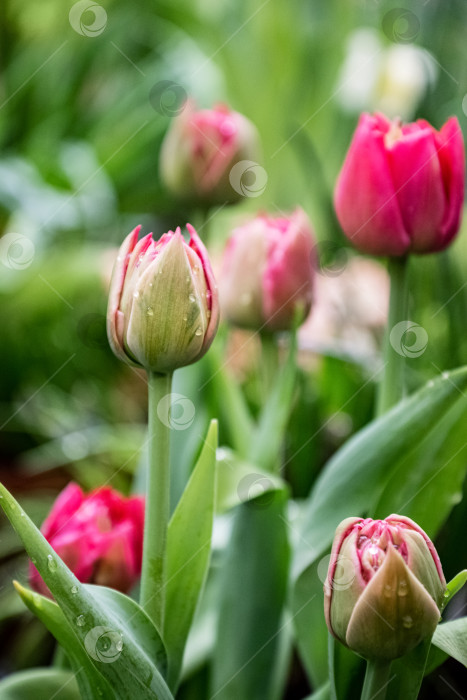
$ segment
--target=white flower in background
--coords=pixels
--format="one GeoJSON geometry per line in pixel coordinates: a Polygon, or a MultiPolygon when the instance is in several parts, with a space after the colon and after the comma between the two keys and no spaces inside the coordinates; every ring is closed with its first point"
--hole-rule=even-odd
{"type": "Polygon", "coordinates": [[[384,46],[377,31],[370,28],[365,28],[354,31],[348,39],[345,58],[338,77],[336,92],[336,98],[344,110],[351,112],[372,111],[381,111],[391,118],[398,116],[405,120],[413,118],[416,108],[430,86],[436,82],[438,70],[435,60],[428,51],[412,44],[395,44],[389,47],[384,46]]]}

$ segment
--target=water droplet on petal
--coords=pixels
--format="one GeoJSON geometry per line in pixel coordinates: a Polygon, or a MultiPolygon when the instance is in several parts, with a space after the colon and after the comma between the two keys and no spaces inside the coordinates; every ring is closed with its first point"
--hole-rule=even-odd
{"type": "Polygon", "coordinates": [[[201,328],[202,327],[198,327],[196,331],[195,330],[195,335],[199,337],[199,336],[203,335],[203,332],[201,328]]]}
{"type": "Polygon", "coordinates": [[[189,297],[188,296],[190,302],[193,303],[197,300],[196,299],[194,295],[195,294],[190,294],[189,297]]]}
{"type": "Polygon", "coordinates": [[[183,321],[187,322],[186,321],[188,320],[188,316],[186,315],[183,316],[183,321]]]}
{"type": "Polygon", "coordinates": [[[76,619],[76,623],[78,627],[80,627],[84,626],[85,622],[85,615],[81,614],[76,619]]]}
{"type": "Polygon", "coordinates": [[[133,296],[136,300],[139,296],[139,291],[135,291],[133,295],[133,296]]]}
{"type": "Polygon", "coordinates": [[[57,563],[53,557],[50,553],[47,557],[47,564],[49,571],[53,573],[57,570],[57,563]]]}
{"type": "Polygon", "coordinates": [[[397,592],[398,596],[403,597],[405,597],[408,593],[408,586],[407,581],[403,580],[401,580],[398,584],[397,592]]]}
{"type": "Polygon", "coordinates": [[[154,315],[154,311],[152,307],[147,307],[147,316],[152,316],[154,315]]]}
{"type": "Polygon", "coordinates": [[[384,596],[388,598],[392,596],[393,590],[392,586],[389,584],[385,584],[384,589],[384,596]]]}
{"type": "Polygon", "coordinates": [[[409,615],[405,615],[404,617],[403,615],[402,622],[403,626],[405,629],[409,629],[412,628],[413,624],[413,618],[409,615]]]}

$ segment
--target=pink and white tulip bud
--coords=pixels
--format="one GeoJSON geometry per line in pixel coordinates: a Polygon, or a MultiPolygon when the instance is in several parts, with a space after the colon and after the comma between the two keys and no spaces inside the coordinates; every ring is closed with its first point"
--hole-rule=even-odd
{"type": "Polygon", "coordinates": [[[182,112],[175,118],[163,141],[160,157],[160,169],[162,181],[173,194],[182,199],[198,201],[207,205],[235,202],[242,197],[242,189],[233,187],[230,174],[234,165],[242,161],[257,161],[259,157],[259,138],[257,130],[247,118],[223,105],[214,108],[197,111],[193,102],[189,101],[182,112]]]}
{"type": "Polygon", "coordinates": [[[376,255],[403,256],[409,253],[429,253],[439,251],[447,247],[459,230],[464,198],[465,163],[463,135],[456,117],[449,118],[439,132],[424,120],[402,125],[399,120],[391,121],[381,114],[362,114],[338,179],[335,191],[335,207],[338,219],[345,234],[361,252],[376,255]]]}
{"type": "Polygon", "coordinates": [[[179,227],[175,232],[169,231],[156,242],[150,233],[138,241],[140,225],[132,231],[121,246],[114,269],[110,288],[107,321],[107,332],[110,345],[116,356],[131,365],[140,366],[151,372],[164,374],[197,361],[205,354],[214,339],[219,321],[219,313],[217,288],[206,249],[191,225],[187,224],[191,240],[186,244],[179,227]]]}
{"type": "Polygon", "coordinates": [[[325,587],[325,616],[329,630],[341,642],[366,659],[392,660],[408,653],[423,640],[432,636],[440,619],[446,585],[440,561],[433,544],[424,531],[408,517],[392,515],[383,520],[347,518],[337,527],[325,587]]]}
{"type": "MultiPolygon", "coordinates": [[[[77,484],[71,482],[58,497],[40,530],[56,552],[82,583],[91,583],[111,587],[126,593],[134,586],[141,574],[144,518],[144,498],[139,496],[126,498],[112,488],[104,487],[85,495],[77,484]]],[[[40,593],[50,596],[50,592],[35,567],[31,562],[29,575],[31,586],[40,593]]]]}
{"type": "Polygon", "coordinates": [[[278,331],[290,330],[296,320],[297,311],[303,321],[311,308],[315,270],[315,242],[311,225],[305,213],[299,208],[287,218],[275,218],[261,214],[251,221],[234,230],[225,250],[221,275],[220,294],[222,310],[227,320],[238,326],[255,330],[278,331]]]}

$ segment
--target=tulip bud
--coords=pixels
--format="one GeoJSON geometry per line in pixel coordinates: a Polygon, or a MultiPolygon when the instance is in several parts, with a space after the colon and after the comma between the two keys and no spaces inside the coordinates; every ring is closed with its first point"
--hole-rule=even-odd
{"type": "Polygon", "coordinates": [[[203,356],[211,344],[217,329],[219,318],[217,289],[207,252],[192,226],[187,224],[191,241],[186,244],[179,228],[163,235],[159,241],[154,241],[150,233],[138,242],[139,226],[126,238],[120,249],[114,269],[110,289],[107,322],[109,343],[116,356],[129,364],[143,367],[148,371],[164,374],[196,361],[203,356]]]}
{"type": "Polygon", "coordinates": [[[233,232],[224,254],[220,293],[222,309],[227,319],[240,327],[273,331],[289,330],[293,326],[296,311],[300,310],[303,322],[311,307],[314,275],[314,238],[310,223],[304,211],[298,208],[289,218],[277,218],[261,215],[233,232]]]}
{"type": "Polygon", "coordinates": [[[325,587],[325,616],[329,630],[341,642],[366,659],[392,660],[408,653],[423,640],[432,636],[440,618],[446,584],[437,552],[425,532],[412,520],[404,516],[392,515],[383,520],[348,518],[337,527],[325,587]]]}
{"type": "MultiPolygon", "coordinates": [[[[141,574],[144,515],[144,498],[139,496],[127,498],[107,486],[85,495],[77,484],[70,483],[58,497],[40,530],[56,552],[81,582],[108,586],[126,593],[134,586],[141,574]]],[[[30,582],[32,587],[39,592],[50,596],[50,592],[33,564],[30,564],[30,582]]]]}
{"type": "Polygon", "coordinates": [[[210,110],[196,111],[194,104],[191,100],[174,120],[165,137],[160,154],[160,166],[161,178],[169,190],[182,199],[200,201],[208,206],[221,203],[234,202],[242,198],[241,190],[234,189],[230,181],[230,171],[235,164],[241,161],[257,161],[259,157],[259,138],[256,128],[246,117],[222,105],[210,110]]]}
{"type": "Polygon", "coordinates": [[[439,251],[447,247],[459,230],[464,197],[465,162],[463,136],[456,118],[450,118],[439,132],[423,119],[403,126],[398,120],[392,122],[382,115],[362,114],[336,185],[335,204],[337,216],[345,234],[361,252],[377,255],[403,256],[409,253],[427,253],[439,251]]]}

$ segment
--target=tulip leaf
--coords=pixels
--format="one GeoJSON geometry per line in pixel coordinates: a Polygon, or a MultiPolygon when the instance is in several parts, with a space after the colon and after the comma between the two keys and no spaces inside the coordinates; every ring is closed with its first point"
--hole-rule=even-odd
{"type": "Polygon", "coordinates": [[[243,460],[229,448],[222,447],[217,450],[217,478],[216,511],[221,512],[228,510],[241,503],[256,497],[261,493],[274,490],[286,488],[285,482],[279,477],[260,469],[253,464],[243,460]]]}
{"type": "Polygon", "coordinates": [[[80,695],[77,683],[78,674],[66,670],[51,668],[38,668],[18,672],[8,676],[0,681],[0,697],[4,700],[40,700],[82,700],[84,696],[80,695]]]}
{"type": "Polygon", "coordinates": [[[388,480],[395,463],[422,441],[428,432],[434,428],[457,400],[461,391],[467,387],[467,368],[445,373],[402,401],[381,417],[373,421],[349,440],[328,462],[318,478],[307,502],[302,533],[294,568],[295,576],[299,575],[310,563],[327,550],[332,541],[336,527],[346,516],[364,516],[375,506],[384,485],[388,480]]]}
{"type": "Polygon", "coordinates": [[[417,442],[413,449],[404,454],[394,466],[375,507],[371,509],[369,516],[376,518],[383,518],[392,513],[404,514],[416,521],[427,533],[433,539],[455,505],[462,497],[462,489],[467,467],[467,446],[463,429],[467,418],[467,401],[461,396],[442,417],[421,442],[417,442]]]}
{"type": "Polygon", "coordinates": [[[304,700],[331,700],[331,693],[330,686],[329,682],[327,682],[310,695],[304,700]]]}
{"type": "Polygon", "coordinates": [[[457,574],[453,579],[447,583],[447,590],[445,596],[444,605],[446,606],[450,601],[463,587],[467,581],[467,569],[464,569],[457,574]]]}
{"type": "Polygon", "coordinates": [[[74,672],[81,696],[83,700],[93,700],[97,687],[101,692],[101,697],[105,700],[113,700],[114,694],[110,685],[104,680],[99,672],[94,666],[85,648],[79,642],[59,606],[50,599],[21,586],[17,581],[13,583],[19,595],[27,607],[40,619],[62,647],[66,651],[74,672]],[[81,668],[85,672],[80,672],[81,668]]]}
{"type": "Polygon", "coordinates": [[[141,700],[174,700],[155,661],[157,653],[153,654],[155,647],[161,648],[161,641],[154,645],[154,639],[158,637],[157,631],[148,620],[141,624],[145,614],[135,602],[122,595],[116,604],[116,594],[103,593],[103,588],[83,586],[67,567],[9,492],[0,483],[0,505],[14,527],[47,586],[53,594],[77,640],[86,650],[94,667],[112,687],[117,700],[127,700],[137,697],[141,700]],[[119,653],[110,663],[101,661],[97,652],[99,635],[111,631],[112,639],[116,639],[116,649],[119,653]],[[130,619],[133,615],[139,619],[133,625],[130,619]],[[151,633],[147,639],[149,629],[151,633]]]}
{"type": "Polygon", "coordinates": [[[233,530],[221,571],[219,615],[216,642],[213,659],[212,696],[219,700],[237,700],[241,698],[253,698],[257,700],[275,699],[280,691],[280,682],[272,671],[279,662],[281,645],[279,637],[290,622],[283,623],[283,610],[287,591],[289,552],[285,515],[287,493],[282,490],[268,492],[237,507],[234,516],[233,530]]]}
{"type": "Polygon", "coordinates": [[[287,360],[282,368],[271,392],[267,398],[257,426],[254,432],[248,457],[250,462],[265,470],[272,471],[277,470],[279,456],[284,439],[284,435],[290,415],[297,373],[296,357],[297,349],[297,341],[296,332],[291,332],[290,337],[290,347],[287,360]]]}
{"type": "Polygon", "coordinates": [[[206,440],[195,468],[169,523],[167,542],[167,584],[164,635],[169,657],[169,685],[175,688],[179,678],[185,644],[196,608],[205,580],[209,566],[215,498],[217,432],[217,421],[212,421],[207,434],[206,440]]]}
{"type": "Polygon", "coordinates": [[[432,641],[434,645],[467,667],[467,617],[463,617],[439,625],[435,631],[432,641]]]}

